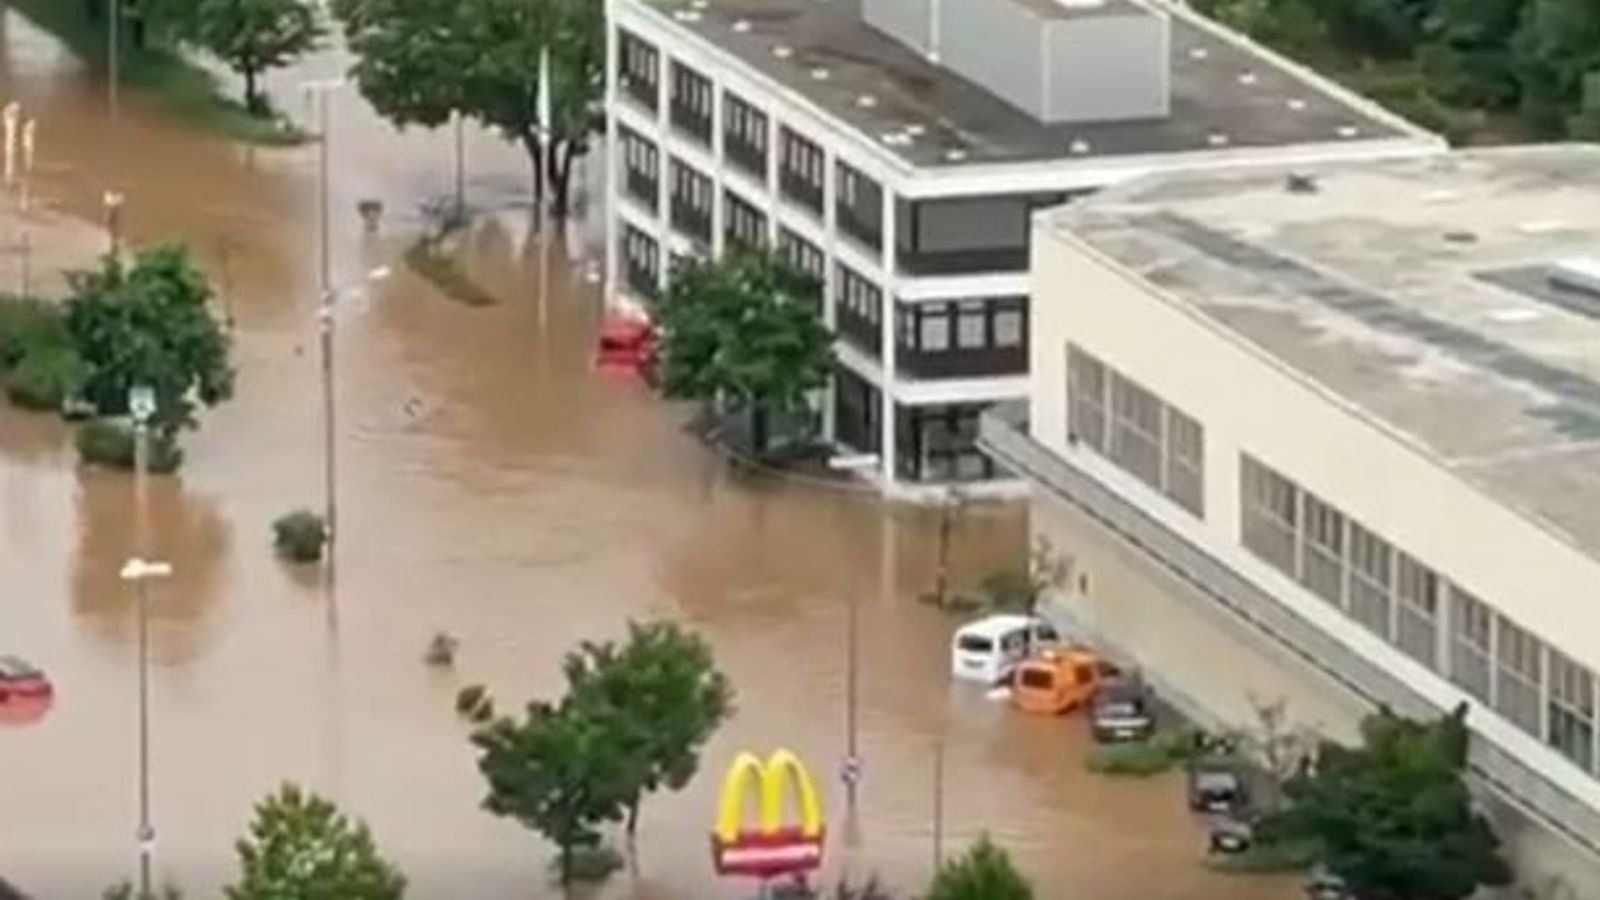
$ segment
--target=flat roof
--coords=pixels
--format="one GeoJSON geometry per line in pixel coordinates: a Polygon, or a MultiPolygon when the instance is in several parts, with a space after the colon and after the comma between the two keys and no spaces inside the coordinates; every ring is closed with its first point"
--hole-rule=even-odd
{"type": "Polygon", "coordinates": [[[1553,145],[1453,153],[1420,159],[1334,165],[1294,172],[1271,169],[1138,181],[1046,214],[1047,227],[1065,229],[1211,320],[1313,380],[1427,452],[1468,482],[1600,558],[1600,286],[1562,286],[1551,278],[1561,261],[1600,257],[1600,145],[1553,145]]]}
{"type": "MultiPolygon", "coordinates": [[[[1050,124],[1042,122],[872,27],[860,17],[860,0],[639,0],[670,15],[676,23],[862,131],[912,165],[926,167],[1249,148],[1400,138],[1417,135],[1348,93],[1305,78],[1264,55],[1192,21],[1188,12],[1156,7],[1171,14],[1171,113],[1163,118],[1124,121],[1050,124]]],[[[1076,13],[1059,6],[1064,17],[1076,13]]]]}

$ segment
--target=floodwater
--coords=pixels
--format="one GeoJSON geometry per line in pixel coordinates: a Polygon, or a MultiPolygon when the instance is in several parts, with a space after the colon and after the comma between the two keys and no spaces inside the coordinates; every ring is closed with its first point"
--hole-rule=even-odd
{"type": "MultiPolygon", "coordinates": [[[[137,243],[182,236],[201,252],[235,321],[240,393],[191,435],[182,478],[153,480],[149,514],[153,552],[177,571],[153,589],[153,795],[158,873],[209,897],[233,870],[232,845],[256,798],[286,778],[313,786],[366,820],[422,898],[550,896],[547,847],[532,833],[480,811],[481,781],[451,701],[458,686],[481,681],[508,705],[558,690],[560,654],[581,640],[617,636],[631,617],[670,616],[706,634],[738,692],[738,714],[708,748],[701,777],[686,791],[647,802],[634,869],[615,878],[595,896],[687,900],[748,895],[748,887],[715,882],[706,846],[721,772],[735,752],[790,746],[808,761],[826,790],[833,871],[876,872],[903,888],[923,883],[932,861],[935,745],[945,744],[945,847],[953,850],[987,830],[1012,850],[1046,897],[1080,900],[1265,900],[1293,893],[1283,881],[1229,880],[1200,866],[1201,833],[1184,811],[1175,779],[1125,784],[1086,775],[1082,722],[1030,719],[948,683],[946,648],[952,621],[913,599],[932,582],[936,516],[861,497],[737,475],[681,430],[683,414],[633,383],[591,373],[588,360],[599,302],[592,226],[546,242],[528,224],[522,159],[488,134],[469,135],[470,198],[490,210],[472,238],[470,268],[499,302],[474,308],[443,297],[397,265],[395,276],[343,302],[338,314],[340,548],[336,601],[272,559],[268,522],[291,507],[321,504],[321,435],[313,299],[316,281],[315,150],[250,151],[188,133],[127,96],[113,125],[95,76],[12,13],[5,14],[0,89],[41,120],[35,193],[50,209],[93,224],[105,189],[126,194],[125,225],[137,243]],[[860,747],[866,763],[858,817],[847,824],[836,772],[845,748],[847,613],[853,599],[860,621],[860,747]],[[428,636],[442,628],[462,639],[457,670],[439,674],[420,662],[428,636]]],[[[0,731],[0,871],[40,898],[87,898],[133,871],[136,810],[135,604],[115,574],[132,547],[133,505],[128,477],[77,470],[64,426],[0,407],[0,651],[20,652],[51,671],[60,699],[42,723],[0,731]]],[[[447,134],[393,134],[348,90],[335,99],[333,121],[333,269],[340,280],[397,259],[421,201],[451,190],[451,142],[447,134]],[[354,205],[381,198],[387,211],[380,234],[364,234],[354,205]]],[[[953,554],[959,580],[1023,555],[1027,523],[1015,509],[976,509],[959,524],[953,554]]],[[[273,77],[285,109],[301,108],[295,83],[339,70],[330,56],[273,77]]]]}

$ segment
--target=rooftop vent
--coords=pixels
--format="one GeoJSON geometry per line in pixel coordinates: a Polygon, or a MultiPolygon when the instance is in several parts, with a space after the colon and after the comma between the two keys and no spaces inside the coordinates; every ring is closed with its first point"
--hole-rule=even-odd
{"type": "Polygon", "coordinates": [[[700,21],[702,17],[701,12],[696,9],[683,9],[678,10],[673,13],[674,18],[679,21],[692,23],[700,21]]]}
{"type": "Polygon", "coordinates": [[[772,47],[771,51],[773,56],[780,59],[789,59],[792,55],[792,48],[786,45],[780,44],[772,47]]]}
{"type": "Polygon", "coordinates": [[[813,67],[810,71],[810,75],[813,80],[822,81],[827,80],[830,74],[828,69],[823,66],[813,67]]]}
{"type": "Polygon", "coordinates": [[[1470,244],[1475,243],[1478,239],[1477,235],[1471,231],[1461,230],[1450,230],[1443,233],[1443,239],[1448,242],[1459,244],[1470,244]]]}
{"type": "Polygon", "coordinates": [[[1072,140],[1069,145],[1069,152],[1076,155],[1080,155],[1089,154],[1091,147],[1087,141],[1080,138],[1072,140]]]}
{"type": "Polygon", "coordinates": [[[746,19],[738,19],[731,26],[733,31],[737,33],[746,33],[750,31],[751,27],[751,23],[746,19]]]}
{"type": "Polygon", "coordinates": [[[1348,139],[1358,137],[1361,131],[1354,125],[1343,125],[1336,130],[1339,137],[1348,139]]]}
{"type": "Polygon", "coordinates": [[[1258,76],[1254,71],[1246,70],[1239,74],[1237,79],[1240,84],[1248,86],[1256,84],[1258,80],[1258,76]]]}
{"type": "Polygon", "coordinates": [[[1570,257],[1559,261],[1550,266],[1548,278],[1553,287],[1577,291],[1600,298],[1600,257],[1570,257]]]}
{"type": "Polygon", "coordinates": [[[1312,194],[1319,192],[1319,186],[1316,177],[1308,173],[1290,173],[1286,178],[1285,185],[1286,191],[1295,194],[1312,194]]]}
{"type": "Polygon", "coordinates": [[[1302,111],[1306,109],[1307,105],[1306,101],[1300,98],[1290,98],[1286,104],[1289,109],[1293,111],[1302,111]]]}
{"type": "Polygon", "coordinates": [[[874,95],[868,94],[863,94],[857,97],[856,103],[858,107],[869,109],[876,107],[877,103],[877,99],[874,95]]]}
{"type": "Polygon", "coordinates": [[[1229,138],[1226,133],[1218,132],[1213,132],[1207,135],[1207,145],[1214,147],[1221,147],[1226,146],[1229,142],[1229,138]]]}
{"type": "Polygon", "coordinates": [[[968,159],[968,154],[966,150],[958,148],[949,148],[944,153],[944,159],[949,162],[960,162],[968,159]]]}
{"type": "Polygon", "coordinates": [[[1197,46],[1190,49],[1189,56],[1192,60],[1200,61],[1208,58],[1209,54],[1208,48],[1201,46],[1197,46]]]}
{"type": "Polygon", "coordinates": [[[1150,4],[1104,0],[861,0],[862,16],[867,23],[927,58],[985,89],[1042,122],[1119,121],[1167,117],[1170,108],[1169,57],[1170,23],[1168,14],[1150,4]]]}

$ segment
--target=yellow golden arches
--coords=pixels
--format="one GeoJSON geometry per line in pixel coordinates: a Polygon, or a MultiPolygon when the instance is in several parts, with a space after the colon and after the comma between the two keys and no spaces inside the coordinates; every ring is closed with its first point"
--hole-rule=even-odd
{"type": "Polygon", "coordinates": [[[743,807],[747,791],[754,787],[759,799],[759,834],[774,835],[786,826],[782,821],[785,787],[792,785],[799,821],[796,825],[799,835],[810,840],[820,838],[823,830],[822,814],[814,782],[801,760],[788,749],[778,749],[764,762],[752,753],[742,753],[734,759],[724,779],[715,834],[719,840],[729,844],[738,839],[743,829],[743,807]]]}

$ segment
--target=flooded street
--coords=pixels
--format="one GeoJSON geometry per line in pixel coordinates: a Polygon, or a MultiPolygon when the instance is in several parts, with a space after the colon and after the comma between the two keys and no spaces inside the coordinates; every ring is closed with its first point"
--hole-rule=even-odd
{"type": "MultiPolygon", "coordinates": [[[[5,16],[0,88],[41,120],[36,195],[50,208],[94,223],[104,190],[126,194],[126,228],[137,243],[182,236],[204,258],[237,325],[238,395],[189,436],[182,477],[151,482],[152,548],[176,573],[152,590],[154,811],[158,871],[205,898],[234,872],[233,844],[258,797],[286,778],[312,785],[367,821],[421,898],[550,896],[547,847],[534,834],[479,810],[483,784],[451,701],[461,684],[485,682],[504,706],[559,690],[559,654],[582,640],[620,636],[629,617],[671,616],[705,634],[737,690],[738,713],[708,749],[701,777],[686,791],[646,802],[635,874],[620,874],[595,896],[697,900],[750,893],[713,880],[706,845],[725,763],[738,751],[793,747],[826,785],[833,870],[876,871],[898,887],[922,885],[930,868],[934,746],[943,736],[946,750],[946,848],[993,831],[1047,897],[1080,900],[1282,900],[1294,892],[1285,881],[1224,879],[1199,865],[1202,835],[1185,813],[1176,779],[1121,783],[1085,773],[1083,723],[1027,718],[950,684],[946,648],[953,621],[913,599],[932,582],[936,514],[736,474],[680,428],[685,412],[589,367],[600,289],[588,277],[601,239],[584,226],[546,243],[528,225],[525,160],[488,134],[469,140],[470,200],[491,210],[472,236],[470,269],[500,302],[474,308],[446,298],[398,264],[421,203],[453,184],[448,133],[391,133],[349,89],[337,95],[333,120],[333,268],[338,281],[392,262],[395,276],[339,308],[339,562],[336,604],[273,559],[268,523],[290,508],[321,506],[321,413],[316,348],[315,149],[245,151],[154,117],[129,95],[112,126],[100,83],[66,53],[11,12],[5,16]],[[862,792],[859,823],[846,829],[836,770],[844,752],[847,624],[850,598],[860,603],[862,792]],[[441,675],[420,661],[428,636],[443,628],[462,639],[456,672],[441,675]],[[379,234],[364,234],[355,203],[380,198],[387,211],[379,234]]],[[[57,682],[57,708],[36,727],[0,729],[0,872],[43,900],[88,898],[133,871],[136,810],[135,605],[117,573],[133,541],[131,478],[79,470],[63,424],[0,406],[0,652],[18,652],[46,668],[57,682]]],[[[971,512],[959,530],[954,559],[964,582],[1025,553],[1027,524],[1019,507],[971,512]]],[[[280,107],[299,113],[298,81],[337,73],[340,61],[325,57],[272,77],[280,107]]],[[[584,171],[597,198],[597,160],[584,171]]]]}

